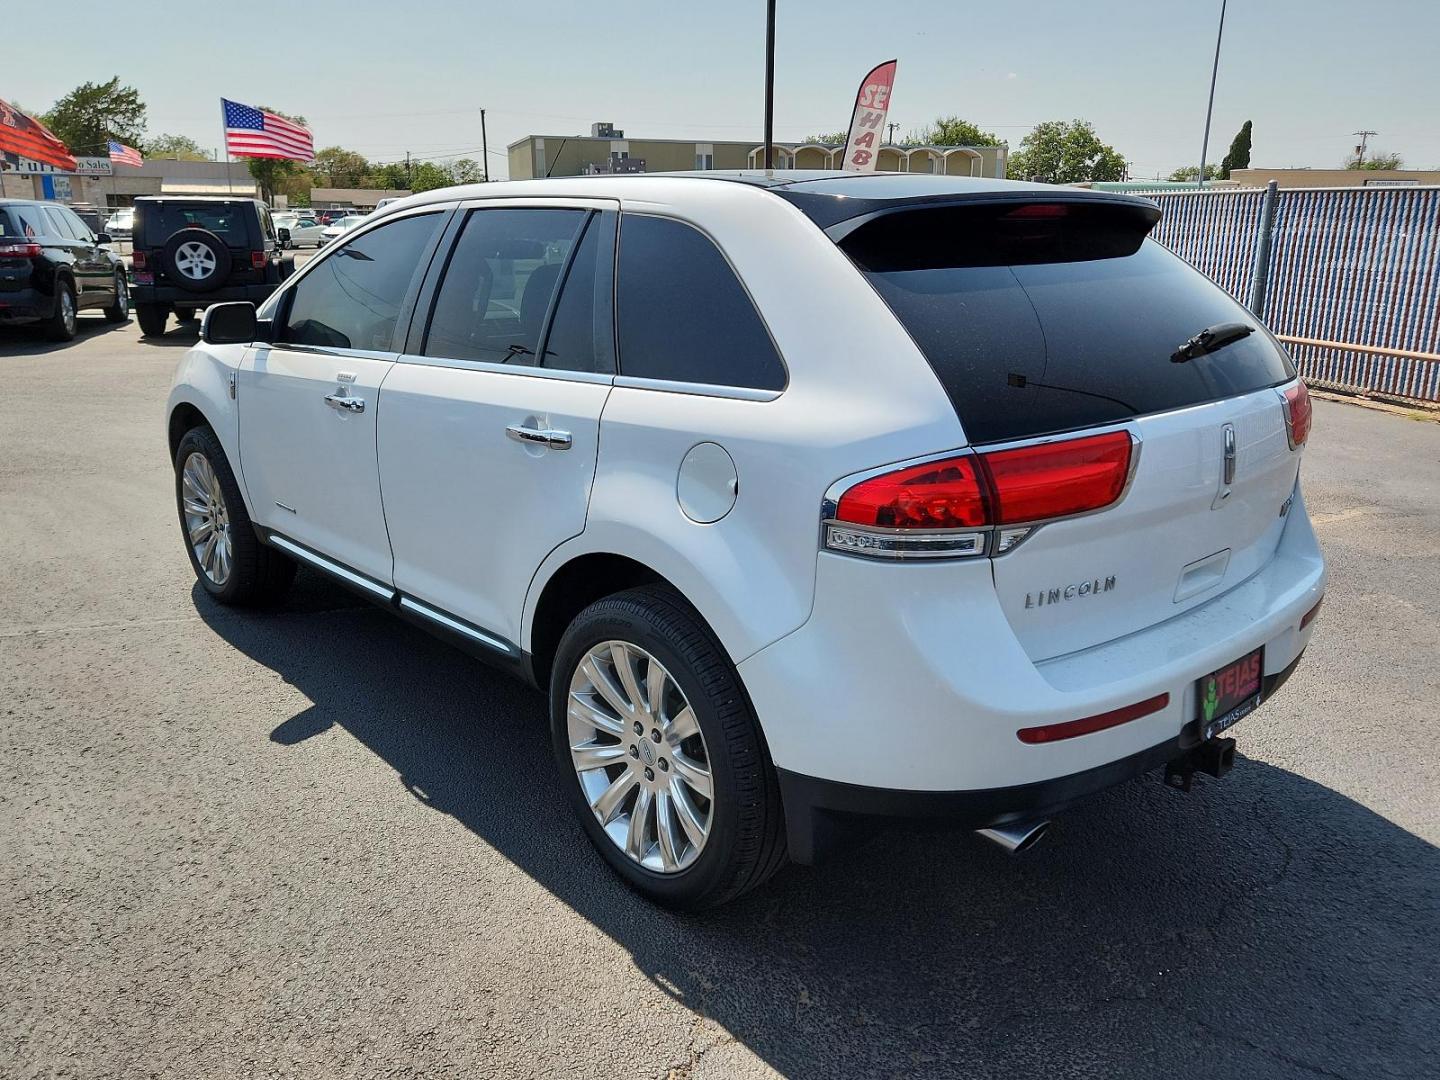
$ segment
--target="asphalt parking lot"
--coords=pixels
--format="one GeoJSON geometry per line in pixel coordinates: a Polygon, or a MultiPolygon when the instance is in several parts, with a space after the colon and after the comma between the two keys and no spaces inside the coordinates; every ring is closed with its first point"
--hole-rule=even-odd
{"type": "Polygon", "coordinates": [[[1034,852],[1014,860],[967,833],[891,829],[821,868],[792,868],[741,903],[697,919],[672,916],[632,897],[591,852],[553,777],[540,697],[304,571],[287,606],[264,615],[219,609],[195,586],[177,531],[161,415],[173,365],[195,338],[190,326],[153,342],[87,314],[79,340],[64,347],[0,331],[0,1069],[4,1077],[1069,1077],[1434,1077],[1440,1014],[1440,782],[1435,735],[1440,673],[1440,424],[1320,401],[1305,469],[1309,506],[1331,562],[1331,587],[1307,661],[1281,694],[1237,729],[1242,760],[1231,776],[1180,796],[1146,777],[1064,815],[1034,852]]]}

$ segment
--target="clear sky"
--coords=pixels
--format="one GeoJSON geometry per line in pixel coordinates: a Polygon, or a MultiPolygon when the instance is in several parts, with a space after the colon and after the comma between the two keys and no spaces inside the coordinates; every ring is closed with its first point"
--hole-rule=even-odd
{"type": "MultiPolygon", "coordinates": [[[[149,134],[186,133],[208,148],[218,143],[220,96],[306,115],[319,146],[341,144],[377,161],[480,155],[479,107],[486,107],[493,177],[505,177],[505,144],[527,134],[580,134],[595,120],[611,121],[633,137],[761,140],[765,0],[697,4],[683,0],[469,0],[187,2],[66,0],[63,17],[35,0],[15,0],[6,11],[0,97],[42,110],[78,83],[118,76],[138,88],[149,107],[149,134]]],[[[786,141],[845,127],[858,80],[870,66],[893,56],[900,60],[890,117],[905,133],[942,114],[958,114],[1016,145],[1037,121],[1083,117],[1130,161],[1135,176],[1164,174],[1198,159],[1220,0],[887,0],[778,0],[776,138],[786,141]]],[[[1255,165],[1338,167],[1362,128],[1377,130],[1371,148],[1400,152],[1409,166],[1440,169],[1440,0],[1229,0],[1209,159],[1218,162],[1243,120],[1253,119],[1255,165]]]]}

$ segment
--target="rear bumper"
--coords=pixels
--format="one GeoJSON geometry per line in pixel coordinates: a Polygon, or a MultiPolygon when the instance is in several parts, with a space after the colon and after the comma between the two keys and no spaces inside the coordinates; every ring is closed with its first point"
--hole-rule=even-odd
{"type": "Polygon", "coordinates": [[[54,293],[46,293],[36,289],[31,288],[0,292],[0,323],[18,324],[48,319],[54,315],[56,299],[54,293]]]}
{"type": "MultiPolygon", "coordinates": [[[[1314,629],[1298,625],[1323,595],[1326,567],[1298,492],[1274,557],[1250,579],[1170,620],[1105,644],[1036,664],[1025,654],[1001,609],[986,560],[896,566],[826,553],[818,557],[814,610],[804,626],[743,661],[738,668],[755,707],[776,766],[790,774],[852,787],[916,794],[922,806],[932,794],[952,803],[1006,801],[992,793],[1060,782],[1063,793],[1083,775],[1106,787],[1119,761],[1148,769],[1154,747],[1183,748],[1184,731],[1197,715],[1195,681],[1263,645],[1267,680],[1291,670],[1314,629]],[[1164,693],[1170,696],[1165,708],[1113,728],[1037,746],[1018,741],[1020,728],[1060,723],[1120,709],[1164,693]]],[[[1050,795],[1020,798],[1025,812],[1045,810],[1050,795]]]]}
{"type": "MultiPolygon", "coordinates": [[[[952,791],[922,791],[870,787],[812,777],[782,769],[777,770],[785,813],[790,854],[796,862],[811,863],[838,837],[848,820],[865,819],[942,820],[959,827],[978,829],[1045,820],[1096,794],[1185,757],[1201,741],[1190,723],[1176,737],[1110,762],[1077,773],[1016,786],[952,791]]],[[[1262,700],[1267,700],[1288,679],[1300,662],[1299,655],[1287,667],[1264,678],[1262,700]]]]}
{"type": "Polygon", "coordinates": [[[171,285],[132,285],[130,289],[132,304],[153,304],[157,303],[199,307],[230,301],[250,301],[257,304],[268,298],[278,287],[278,283],[262,283],[226,287],[201,293],[188,291],[171,285]]]}

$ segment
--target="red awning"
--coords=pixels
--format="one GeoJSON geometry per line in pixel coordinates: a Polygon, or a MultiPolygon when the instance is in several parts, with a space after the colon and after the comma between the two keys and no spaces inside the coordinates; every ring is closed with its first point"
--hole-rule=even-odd
{"type": "Polygon", "coordinates": [[[64,143],[57,138],[41,123],[15,109],[0,99],[0,153],[18,156],[55,167],[65,171],[74,171],[78,165],[64,143]]]}

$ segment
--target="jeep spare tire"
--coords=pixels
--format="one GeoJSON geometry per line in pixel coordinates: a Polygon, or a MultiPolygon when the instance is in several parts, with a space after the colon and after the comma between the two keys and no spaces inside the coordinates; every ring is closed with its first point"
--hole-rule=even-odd
{"type": "Polygon", "coordinates": [[[167,240],[162,253],[162,263],[167,274],[174,283],[187,291],[204,292],[216,288],[227,279],[231,268],[231,254],[225,242],[212,232],[199,228],[186,228],[177,232],[167,240]]]}

